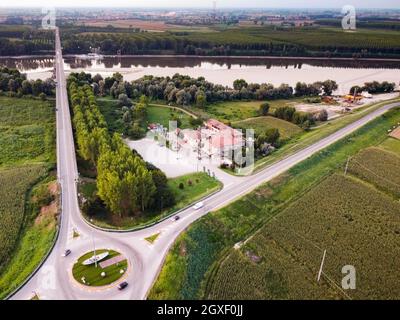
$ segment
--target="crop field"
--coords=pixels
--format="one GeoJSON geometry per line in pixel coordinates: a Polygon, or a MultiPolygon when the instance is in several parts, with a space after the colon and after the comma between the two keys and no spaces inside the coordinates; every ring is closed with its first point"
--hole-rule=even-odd
{"type": "Polygon", "coordinates": [[[9,259],[18,238],[21,227],[24,221],[26,194],[32,185],[47,173],[47,171],[42,165],[31,166],[33,165],[12,169],[0,170],[0,239],[0,271],[9,259]]]}
{"type": "Polygon", "coordinates": [[[221,265],[215,277],[208,297],[218,299],[316,299],[345,298],[350,297],[360,299],[391,299],[400,297],[400,282],[393,270],[400,262],[399,250],[400,240],[398,235],[400,231],[400,202],[350,177],[346,177],[340,174],[334,174],[292,205],[269,223],[239,251],[229,256],[221,265]],[[344,265],[355,265],[358,276],[357,288],[344,293],[334,285],[341,286],[342,275],[341,270],[344,265]],[[323,281],[319,284],[316,280],[324,248],[328,251],[324,266],[323,281]]]}
{"type": "Polygon", "coordinates": [[[252,118],[237,122],[233,126],[238,127],[245,129],[254,129],[256,134],[260,134],[271,128],[275,128],[279,130],[281,139],[286,140],[303,132],[303,130],[298,126],[287,121],[277,118],[269,116],[252,118]]]}
{"type": "Polygon", "coordinates": [[[0,167],[8,164],[12,165],[34,161],[41,162],[54,161],[53,153],[54,147],[54,109],[52,103],[29,99],[15,99],[4,97],[0,97],[0,150],[3,150],[0,154],[0,167]]]}
{"type": "Polygon", "coordinates": [[[384,191],[389,192],[400,198],[400,154],[398,155],[391,152],[385,151],[380,148],[373,147],[365,149],[350,160],[348,170],[352,174],[360,178],[361,179],[373,184],[384,191]]]}
{"type": "Polygon", "coordinates": [[[46,216],[41,216],[41,207],[34,203],[32,196],[34,192],[34,188],[52,178],[50,172],[54,165],[55,159],[55,126],[54,107],[51,102],[19,98],[11,98],[0,96],[0,235],[0,299],[4,297],[19,285],[35,268],[52,244],[56,228],[57,207],[53,207],[46,216]]]}

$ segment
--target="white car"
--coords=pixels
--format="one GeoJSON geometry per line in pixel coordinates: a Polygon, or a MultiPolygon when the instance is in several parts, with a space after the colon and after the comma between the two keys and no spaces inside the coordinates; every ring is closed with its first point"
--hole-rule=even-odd
{"type": "Polygon", "coordinates": [[[198,202],[200,203],[196,203],[193,207],[193,209],[197,210],[203,207],[204,205],[204,203],[202,202],[198,202]]]}

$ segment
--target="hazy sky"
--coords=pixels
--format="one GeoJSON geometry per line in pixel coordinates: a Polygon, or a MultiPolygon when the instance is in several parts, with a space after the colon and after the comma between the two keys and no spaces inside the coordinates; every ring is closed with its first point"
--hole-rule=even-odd
{"type": "MultiPolygon", "coordinates": [[[[37,6],[41,7],[45,5],[59,7],[73,7],[84,6],[101,7],[105,6],[110,7],[130,6],[135,7],[212,7],[212,0],[122,0],[46,0],[0,0],[0,7],[31,6],[37,6]]],[[[400,8],[399,0],[309,0],[217,0],[217,7],[256,7],[279,8],[283,7],[298,8],[340,8],[344,5],[352,5],[361,8],[400,8]]]]}

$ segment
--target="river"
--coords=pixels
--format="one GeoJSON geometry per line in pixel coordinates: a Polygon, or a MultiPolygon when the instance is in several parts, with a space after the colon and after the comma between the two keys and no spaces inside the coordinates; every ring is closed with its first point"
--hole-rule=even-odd
{"type": "MultiPolygon", "coordinates": [[[[157,56],[105,57],[100,60],[90,60],[82,59],[72,56],[65,56],[65,72],[76,72],[85,71],[94,74],[98,73],[105,77],[115,72],[119,72],[124,75],[125,80],[135,80],[145,75],[164,76],[171,76],[176,73],[197,77],[202,76],[211,82],[231,86],[235,79],[244,78],[247,82],[262,83],[271,83],[277,86],[284,83],[294,86],[299,80],[308,83],[329,79],[334,80],[339,84],[338,94],[346,94],[351,86],[374,80],[395,82],[398,86],[400,79],[400,61],[370,61],[307,59],[285,58],[253,58],[245,57],[241,58],[233,57],[218,58],[210,57],[165,57],[157,56]]],[[[45,79],[51,76],[54,59],[50,57],[0,58],[0,65],[18,69],[22,72],[26,73],[29,79],[45,79]]]]}

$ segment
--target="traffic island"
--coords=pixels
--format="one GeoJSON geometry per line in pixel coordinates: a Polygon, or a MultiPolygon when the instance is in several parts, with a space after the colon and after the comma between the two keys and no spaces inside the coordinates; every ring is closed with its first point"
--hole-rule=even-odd
{"type": "Polygon", "coordinates": [[[94,252],[91,251],[81,256],[74,264],[72,270],[72,274],[74,278],[79,284],[90,287],[99,287],[106,286],[118,281],[126,274],[128,267],[128,262],[125,256],[118,252],[113,250],[101,249],[94,252]]]}

